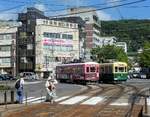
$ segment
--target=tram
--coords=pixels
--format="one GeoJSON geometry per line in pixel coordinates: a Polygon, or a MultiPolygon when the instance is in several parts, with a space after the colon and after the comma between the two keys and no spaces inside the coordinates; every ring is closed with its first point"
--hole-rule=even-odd
{"type": "Polygon", "coordinates": [[[81,83],[85,83],[91,81],[93,81],[98,82],[99,80],[99,63],[93,62],[86,62],[84,63],[74,63],[64,64],[56,66],[56,78],[61,82],[66,82],[81,83]]]}
{"type": "Polygon", "coordinates": [[[127,63],[123,62],[113,62],[111,63],[104,63],[100,64],[100,70],[99,74],[100,78],[100,82],[117,82],[126,81],[127,79],[127,73],[128,75],[127,70],[127,63]]]}

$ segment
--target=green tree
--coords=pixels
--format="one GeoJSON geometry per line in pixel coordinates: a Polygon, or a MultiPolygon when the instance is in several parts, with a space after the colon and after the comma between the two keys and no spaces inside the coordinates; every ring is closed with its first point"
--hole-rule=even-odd
{"type": "Polygon", "coordinates": [[[100,63],[103,62],[108,62],[109,60],[113,60],[117,61],[126,62],[128,63],[128,59],[127,55],[122,48],[114,46],[115,45],[106,45],[106,46],[94,48],[91,50],[92,58],[94,60],[100,63]]]}
{"type": "Polygon", "coordinates": [[[144,44],[143,52],[139,54],[139,62],[142,67],[150,67],[150,42],[148,41],[147,40],[144,44]]]}
{"type": "Polygon", "coordinates": [[[141,48],[142,48],[144,41],[149,41],[150,39],[150,35],[149,37],[150,31],[150,20],[119,20],[115,21],[103,21],[101,22],[102,28],[102,35],[105,36],[113,36],[117,37],[118,40],[116,41],[121,42],[126,42],[128,47],[128,52],[136,52],[141,48]]]}

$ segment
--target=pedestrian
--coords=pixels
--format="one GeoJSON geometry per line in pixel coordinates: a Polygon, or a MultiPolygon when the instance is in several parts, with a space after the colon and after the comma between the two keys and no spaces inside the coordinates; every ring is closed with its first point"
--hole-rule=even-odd
{"type": "Polygon", "coordinates": [[[18,103],[22,104],[23,102],[23,91],[24,83],[24,79],[22,75],[20,75],[20,76],[17,80],[15,84],[16,92],[16,99],[17,103],[18,103]]]}
{"type": "Polygon", "coordinates": [[[58,84],[57,80],[55,79],[54,75],[50,75],[47,80],[45,84],[46,90],[47,92],[46,101],[50,101],[51,104],[53,104],[54,100],[56,97],[56,84],[58,84]]]}

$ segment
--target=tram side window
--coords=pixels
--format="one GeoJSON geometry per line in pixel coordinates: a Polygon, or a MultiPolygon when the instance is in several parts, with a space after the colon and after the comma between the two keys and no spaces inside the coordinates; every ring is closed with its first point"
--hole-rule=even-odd
{"type": "Polygon", "coordinates": [[[118,72],[118,67],[115,67],[115,72],[118,72]]]}
{"type": "Polygon", "coordinates": [[[89,72],[89,67],[87,67],[86,70],[86,72],[89,72]]]}
{"type": "Polygon", "coordinates": [[[105,66],[105,73],[109,73],[109,66],[105,66]]]}
{"type": "Polygon", "coordinates": [[[104,67],[101,67],[101,73],[104,73],[104,67]]]}
{"type": "Polygon", "coordinates": [[[96,70],[96,68],[94,67],[90,67],[90,72],[95,72],[96,70]]]}
{"type": "Polygon", "coordinates": [[[97,66],[97,71],[95,72],[99,72],[99,70],[97,66]]]}

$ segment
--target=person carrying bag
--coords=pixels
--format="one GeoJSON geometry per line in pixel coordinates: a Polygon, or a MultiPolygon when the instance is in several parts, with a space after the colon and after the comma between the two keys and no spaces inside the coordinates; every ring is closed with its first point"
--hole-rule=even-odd
{"type": "Polygon", "coordinates": [[[50,103],[53,103],[55,98],[56,98],[56,84],[58,84],[57,80],[53,77],[55,76],[50,75],[52,76],[49,76],[45,84],[46,90],[47,92],[46,101],[50,101],[50,103]]]}

